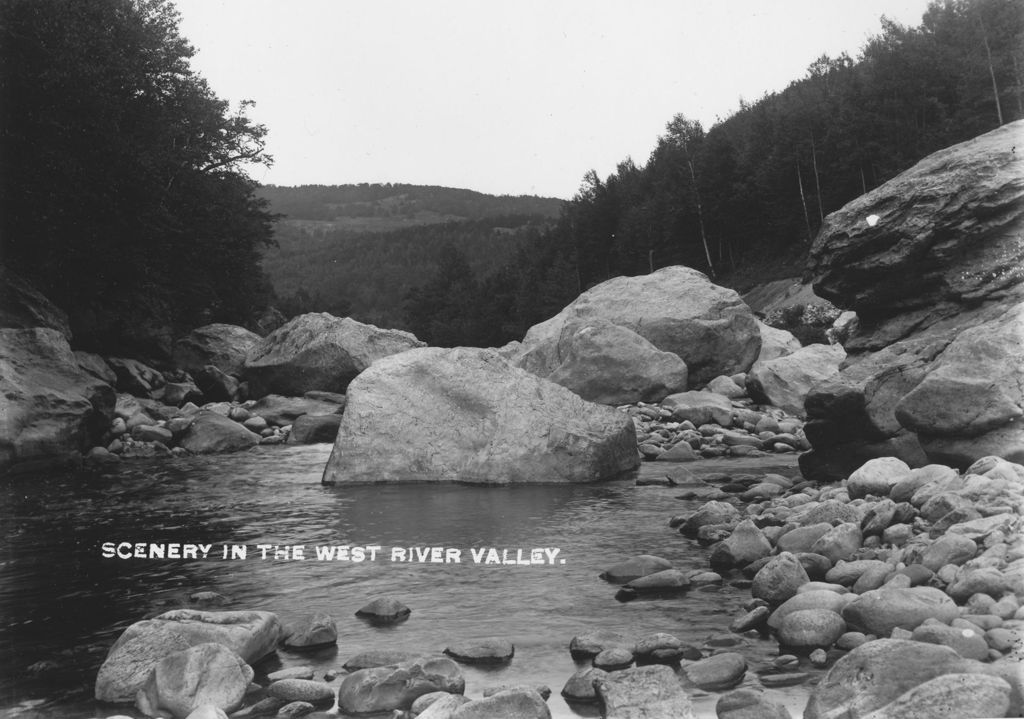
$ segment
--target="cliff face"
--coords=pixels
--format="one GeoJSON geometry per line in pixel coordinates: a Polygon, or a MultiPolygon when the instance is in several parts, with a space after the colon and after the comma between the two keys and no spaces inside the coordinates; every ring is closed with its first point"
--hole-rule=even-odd
{"type": "Polygon", "coordinates": [[[812,248],[806,268],[816,293],[860,315],[859,329],[846,345],[851,356],[838,379],[817,388],[807,398],[808,434],[815,450],[801,459],[806,473],[826,478],[879,454],[898,454],[913,465],[930,461],[965,466],[982,455],[996,454],[1020,463],[1024,457],[1024,328],[1024,120],[930,155],[905,173],[829,215],[812,248]]]}

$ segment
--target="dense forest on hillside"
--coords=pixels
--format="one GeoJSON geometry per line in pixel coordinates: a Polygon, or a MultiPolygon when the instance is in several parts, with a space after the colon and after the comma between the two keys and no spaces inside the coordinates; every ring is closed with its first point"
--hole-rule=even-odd
{"type": "Polygon", "coordinates": [[[559,217],[562,200],[529,196],[495,196],[464,189],[398,184],[365,184],[336,186],[262,187],[258,192],[280,216],[274,227],[277,246],[266,252],[263,265],[275,288],[279,308],[288,316],[310,311],[325,311],[381,326],[404,328],[408,324],[402,309],[403,298],[437,272],[446,248],[463,255],[474,276],[488,275],[502,267],[525,241],[535,239],[559,217]]]}
{"type": "Polygon", "coordinates": [[[272,241],[271,216],[242,167],[270,163],[264,147],[266,129],[246,118],[247,103],[232,109],[188,65],[196,50],[178,33],[178,13],[168,0],[0,0],[0,256],[6,266],[26,277],[69,314],[77,346],[105,351],[166,355],[174,334],[211,321],[247,323],[270,294],[260,267],[260,250],[272,241]]]}
{"type": "Polygon", "coordinates": [[[1017,0],[948,0],[931,4],[918,27],[905,27],[883,19],[883,33],[869,40],[858,59],[821,57],[811,64],[806,75],[782,91],[743,105],[731,116],[707,130],[681,113],[670,120],[645,166],[626,158],[607,179],[588,172],[577,195],[567,204],[559,223],[500,271],[487,277],[465,276],[464,263],[455,255],[428,284],[434,292],[411,294],[408,315],[412,329],[427,340],[437,341],[437,316],[446,315],[459,334],[444,333],[444,344],[494,344],[520,337],[529,326],[550,316],[584,289],[613,276],[642,274],[670,264],[686,264],[739,289],[752,278],[762,282],[773,269],[800,275],[802,259],[825,215],[898,174],[931,152],[1024,116],[1024,4],[1017,0]],[[481,318],[501,317],[504,333],[497,337],[481,318]],[[444,281],[454,275],[462,277],[445,293],[444,281]]]}

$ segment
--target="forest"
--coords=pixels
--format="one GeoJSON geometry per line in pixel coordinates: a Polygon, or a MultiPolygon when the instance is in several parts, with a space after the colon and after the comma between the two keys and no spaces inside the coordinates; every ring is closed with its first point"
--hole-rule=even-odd
{"type": "Polygon", "coordinates": [[[1024,117],[1024,4],[1016,0],[946,0],[931,4],[917,27],[905,27],[883,18],[882,32],[867,42],[859,57],[822,57],[811,63],[805,76],[781,91],[741,105],[732,115],[707,130],[681,113],[670,119],[645,165],[626,157],[608,178],[590,171],[552,229],[524,245],[504,267],[484,277],[471,272],[458,252],[447,252],[448,264],[407,296],[407,325],[423,339],[436,344],[496,345],[520,337],[532,325],[550,317],[587,288],[613,276],[643,274],[667,265],[682,264],[701,270],[721,284],[745,290],[757,282],[801,274],[805,254],[825,216],[906,169],[931,152],[1024,117]],[[441,334],[437,317],[445,317],[447,329],[441,334]],[[499,329],[488,324],[500,317],[499,329]]]}
{"type": "Polygon", "coordinates": [[[243,168],[272,162],[265,149],[266,128],[247,118],[248,102],[231,108],[189,65],[196,50],[178,33],[179,15],[167,0],[0,0],[0,254],[6,267],[23,276],[69,314],[76,347],[112,354],[167,355],[173,336],[213,320],[247,324],[272,295],[260,265],[261,251],[273,242],[273,217],[243,168]]]}

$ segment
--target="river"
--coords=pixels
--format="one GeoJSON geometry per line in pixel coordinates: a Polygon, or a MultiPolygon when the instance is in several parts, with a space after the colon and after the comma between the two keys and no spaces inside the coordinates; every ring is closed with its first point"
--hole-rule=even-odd
{"type": "MultiPolygon", "coordinates": [[[[283,651],[256,666],[260,672],[310,663],[319,670],[338,666],[360,651],[385,648],[434,653],[455,641],[496,636],[510,640],[517,650],[511,664],[491,671],[464,667],[468,696],[478,697],[486,686],[510,683],[547,684],[554,691],[548,703],[555,718],[598,716],[596,709],[567,705],[558,692],[578,666],[568,654],[569,639],[586,629],[607,628],[637,636],[664,631],[697,645],[724,633],[751,594],[729,585],[695,589],[681,597],[619,602],[598,573],[615,562],[643,552],[663,556],[683,570],[707,568],[708,550],[668,528],[668,517],[695,509],[700,502],[677,499],[673,487],[635,487],[635,476],[593,485],[489,487],[432,484],[391,486],[323,487],[319,482],[331,445],[259,448],[247,453],[156,462],[128,461],[105,471],[17,478],[0,487],[0,716],[85,718],[134,713],[123,707],[101,707],[92,700],[93,680],[109,646],[130,623],[189,603],[190,593],[213,590],[232,599],[223,609],[256,609],[276,612],[284,623],[321,610],[337,619],[338,648],[306,656],[283,651]],[[101,547],[105,542],[213,544],[207,559],[104,559],[101,547]],[[523,549],[558,548],[556,563],[529,566],[474,563],[470,548],[523,549]],[[396,596],[413,610],[409,620],[388,628],[370,626],[353,615],[367,601],[382,595],[396,596]],[[461,563],[392,562],[392,547],[447,547],[461,550],[461,563]],[[315,546],[381,546],[376,562],[317,561],[315,546]],[[255,545],[303,545],[306,560],[262,558],[255,545]],[[222,545],[246,545],[246,559],[222,559],[222,545]]],[[[757,686],[756,671],[767,669],[778,648],[772,640],[741,638],[750,667],[744,685],[757,686]]],[[[772,466],[724,461],[699,463],[698,470],[796,473],[795,462],[769,458],[772,466]]],[[[800,686],[777,690],[796,717],[801,713],[809,688],[800,686]]],[[[694,689],[690,692],[700,716],[713,716],[717,694],[694,689]]],[[[646,464],[640,476],[664,475],[665,464],[646,464]]]]}

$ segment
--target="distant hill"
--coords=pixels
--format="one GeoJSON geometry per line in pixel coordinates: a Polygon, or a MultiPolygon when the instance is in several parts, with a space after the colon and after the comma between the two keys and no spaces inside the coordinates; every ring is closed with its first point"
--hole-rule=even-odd
{"type": "Polygon", "coordinates": [[[464,189],[398,184],[363,184],[334,186],[310,185],[295,187],[263,186],[258,192],[282,218],[274,226],[278,246],[266,252],[263,264],[286,315],[310,311],[327,311],[383,326],[403,327],[402,304],[405,294],[434,275],[442,248],[452,246],[463,254],[474,271],[483,275],[501,267],[528,237],[536,237],[559,216],[563,200],[530,196],[495,196],[464,189]]]}

